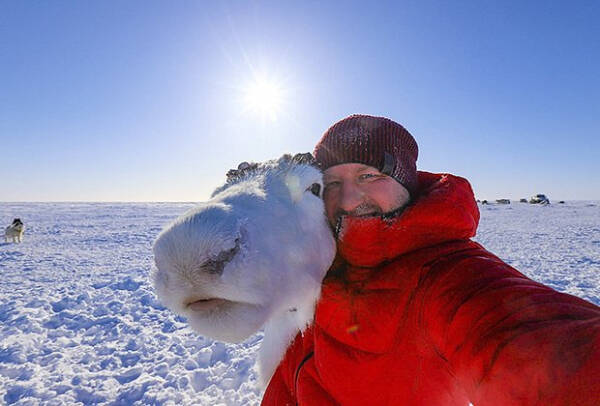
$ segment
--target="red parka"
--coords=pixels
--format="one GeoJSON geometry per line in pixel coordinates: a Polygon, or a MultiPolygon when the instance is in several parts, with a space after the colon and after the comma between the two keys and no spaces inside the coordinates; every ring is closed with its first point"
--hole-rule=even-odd
{"type": "Polygon", "coordinates": [[[558,292],[526,277],[470,239],[475,234],[479,213],[470,185],[463,178],[419,172],[419,197],[401,215],[391,219],[346,219],[339,234],[338,255],[345,260],[343,275],[326,277],[313,325],[297,336],[271,379],[261,405],[393,405],[460,406],[557,405],[600,405],[600,308],[579,298],[558,292]]]}

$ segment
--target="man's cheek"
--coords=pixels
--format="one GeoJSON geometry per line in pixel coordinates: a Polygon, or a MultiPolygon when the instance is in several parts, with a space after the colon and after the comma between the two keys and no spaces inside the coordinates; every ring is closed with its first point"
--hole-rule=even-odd
{"type": "Polygon", "coordinates": [[[329,224],[334,228],[337,221],[337,219],[334,211],[330,212],[326,212],[326,216],[329,224]]]}
{"type": "Polygon", "coordinates": [[[323,198],[325,210],[325,213],[329,222],[332,223],[334,220],[335,213],[336,209],[336,205],[334,200],[330,194],[324,193],[323,198]]]}

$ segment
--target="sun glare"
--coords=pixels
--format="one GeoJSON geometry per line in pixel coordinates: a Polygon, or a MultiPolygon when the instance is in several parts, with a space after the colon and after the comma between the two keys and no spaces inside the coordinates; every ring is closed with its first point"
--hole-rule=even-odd
{"type": "Polygon", "coordinates": [[[247,87],[244,92],[244,105],[246,110],[252,113],[260,116],[264,119],[268,119],[275,121],[281,111],[283,100],[283,92],[281,86],[273,80],[269,80],[263,77],[259,77],[254,79],[247,87]]]}

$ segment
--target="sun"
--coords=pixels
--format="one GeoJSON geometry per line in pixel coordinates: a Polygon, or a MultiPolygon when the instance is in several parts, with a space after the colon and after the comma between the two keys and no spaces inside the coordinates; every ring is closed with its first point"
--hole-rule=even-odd
{"type": "Polygon", "coordinates": [[[243,101],[245,109],[249,112],[260,116],[264,119],[275,121],[281,112],[283,101],[283,90],[281,85],[274,80],[262,76],[254,78],[245,88],[243,94],[243,101]]]}

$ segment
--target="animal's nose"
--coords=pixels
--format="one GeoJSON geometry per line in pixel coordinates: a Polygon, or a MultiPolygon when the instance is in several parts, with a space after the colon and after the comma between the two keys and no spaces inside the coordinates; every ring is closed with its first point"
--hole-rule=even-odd
{"type": "Polygon", "coordinates": [[[214,274],[222,274],[228,263],[234,259],[243,245],[244,235],[242,220],[230,212],[229,208],[223,205],[203,205],[177,219],[160,234],[154,245],[155,262],[159,268],[172,270],[193,279],[198,272],[214,274]]]}
{"type": "Polygon", "coordinates": [[[224,268],[235,256],[239,252],[240,246],[240,240],[239,238],[235,240],[235,245],[233,248],[224,250],[217,255],[213,258],[210,258],[203,263],[202,262],[201,268],[206,271],[210,273],[217,274],[221,274],[224,268]]]}

